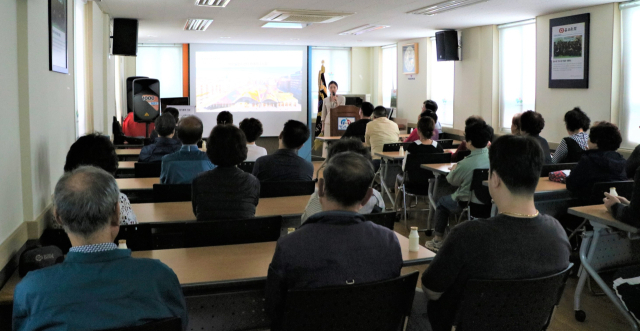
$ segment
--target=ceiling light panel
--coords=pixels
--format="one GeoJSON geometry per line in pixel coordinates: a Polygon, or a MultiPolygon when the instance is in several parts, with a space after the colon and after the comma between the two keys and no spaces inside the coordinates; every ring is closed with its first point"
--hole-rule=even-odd
{"type": "Polygon", "coordinates": [[[230,0],[196,0],[196,4],[197,6],[216,7],[226,7],[230,0]]]}
{"type": "Polygon", "coordinates": [[[369,24],[357,28],[342,32],[338,35],[360,35],[364,33],[378,30],[387,28],[390,26],[382,25],[375,25],[369,24]]]}
{"type": "Polygon", "coordinates": [[[468,6],[480,3],[490,1],[488,0],[450,0],[426,7],[412,11],[408,12],[408,14],[426,15],[430,16],[468,6]]]}
{"type": "Polygon", "coordinates": [[[188,19],[184,27],[184,30],[191,31],[205,31],[213,21],[212,19],[188,19]]]}
{"type": "Polygon", "coordinates": [[[311,10],[292,10],[276,9],[260,19],[261,21],[278,22],[286,22],[309,23],[331,23],[337,21],[354,14],[355,13],[334,12],[311,10]]]}

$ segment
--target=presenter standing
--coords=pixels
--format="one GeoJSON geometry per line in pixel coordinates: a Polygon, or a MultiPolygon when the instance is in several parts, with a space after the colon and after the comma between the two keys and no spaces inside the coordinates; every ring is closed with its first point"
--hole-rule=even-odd
{"type": "MultiPolygon", "coordinates": [[[[321,117],[322,123],[322,130],[324,133],[324,137],[328,137],[331,136],[331,118],[330,111],[335,108],[346,104],[346,100],[345,96],[337,95],[338,87],[338,83],[332,80],[329,84],[330,95],[323,100],[323,104],[321,117]]],[[[328,146],[327,142],[324,142],[323,147],[323,157],[327,157],[328,146]]]]}

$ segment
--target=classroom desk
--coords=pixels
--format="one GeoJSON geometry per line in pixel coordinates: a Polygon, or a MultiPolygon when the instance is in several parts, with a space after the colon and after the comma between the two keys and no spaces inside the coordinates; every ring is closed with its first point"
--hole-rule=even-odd
{"type": "Polygon", "coordinates": [[[116,181],[121,191],[133,191],[148,190],[152,190],[154,184],[160,184],[160,178],[117,178],[116,181]]]}
{"type": "Polygon", "coordinates": [[[381,161],[380,168],[376,175],[380,177],[381,188],[383,196],[386,193],[393,207],[395,208],[395,197],[393,197],[389,188],[386,184],[385,178],[387,178],[389,163],[395,161],[404,159],[404,154],[401,156],[399,151],[394,152],[376,152],[375,155],[381,157],[381,161]]]}
{"type": "Polygon", "coordinates": [[[586,318],[586,313],[581,310],[581,295],[587,279],[590,275],[614,304],[631,325],[633,330],[639,330],[638,325],[608,284],[604,282],[598,273],[603,270],[640,263],[640,241],[637,236],[639,229],[616,220],[606,209],[604,205],[586,206],[569,208],[568,213],[574,215],[586,218],[593,227],[593,231],[584,232],[580,250],[581,269],[580,276],[574,295],[574,310],[577,318],[581,315],[586,318]]]}
{"type": "MultiPolygon", "coordinates": [[[[548,193],[554,193],[563,192],[567,191],[566,184],[550,181],[548,177],[541,177],[534,193],[538,195],[548,193]]],[[[483,181],[483,186],[488,186],[488,181],[483,181]]]]}
{"type": "Polygon", "coordinates": [[[119,163],[118,170],[133,170],[135,167],[135,163],[138,163],[135,161],[120,161],[119,163]]]}
{"type": "MultiPolygon", "coordinates": [[[[330,136],[326,137],[322,136],[323,137],[317,137],[314,139],[324,142],[328,142],[328,143],[336,141],[341,139],[343,137],[341,136],[330,136]]],[[[399,136],[400,140],[403,140],[409,137],[409,134],[400,134],[399,136]]]]}
{"type": "MultiPolygon", "coordinates": [[[[192,202],[188,201],[186,202],[150,203],[132,204],[131,207],[139,223],[169,222],[186,221],[191,221],[195,220],[192,207],[192,202]]],[[[310,198],[309,194],[302,196],[283,197],[273,198],[261,198],[256,209],[256,217],[283,215],[283,216],[294,215],[299,215],[303,213],[310,198]]]]}
{"type": "Polygon", "coordinates": [[[116,149],[116,154],[119,156],[139,156],[139,155],[141,151],[140,147],[135,149],[116,149]]]}
{"type": "Polygon", "coordinates": [[[450,168],[457,163],[441,163],[439,164],[425,164],[421,165],[421,169],[425,169],[433,172],[436,177],[443,175],[445,176],[449,174],[451,170],[450,168]]]}
{"type": "Polygon", "coordinates": [[[435,211],[437,207],[437,200],[439,199],[438,192],[438,188],[441,184],[443,177],[445,177],[451,172],[450,168],[454,166],[457,163],[441,163],[439,164],[422,164],[420,168],[431,171],[433,172],[435,178],[432,184],[430,180],[430,183],[428,193],[428,199],[430,207],[429,212],[427,219],[427,230],[431,230],[431,224],[432,220],[435,215],[435,211]]]}

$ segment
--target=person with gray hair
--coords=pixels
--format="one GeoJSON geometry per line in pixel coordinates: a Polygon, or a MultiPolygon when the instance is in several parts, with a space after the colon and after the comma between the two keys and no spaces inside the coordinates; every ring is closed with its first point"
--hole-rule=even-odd
{"type": "Polygon", "coordinates": [[[374,110],[372,118],[374,119],[367,124],[365,135],[365,146],[371,147],[371,152],[376,171],[380,165],[380,156],[375,154],[383,151],[384,144],[395,143],[400,142],[399,137],[399,128],[397,124],[387,118],[387,109],[381,106],[377,106],[374,110]]]}
{"type": "Polygon", "coordinates": [[[176,317],[181,318],[183,330],[187,329],[188,321],[186,306],[178,278],[172,270],[158,260],[132,258],[130,249],[118,249],[114,242],[120,227],[119,189],[113,176],[104,170],[91,166],[82,166],[64,174],[56,185],[54,193],[54,217],[67,233],[72,245],[63,263],[42,269],[29,272],[16,287],[14,294],[13,319],[13,331],[42,330],[52,328],[61,328],[73,330],[115,329],[140,325],[156,320],[176,317]]]}
{"type": "Polygon", "coordinates": [[[331,157],[327,163],[318,185],[318,193],[323,212],[312,215],[298,230],[279,239],[273,259],[269,267],[265,297],[266,309],[273,323],[272,329],[279,329],[283,314],[285,296],[288,289],[316,288],[341,285],[369,283],[398,277],[403,263],[401,249],[397,238],[393,231],[368,221],[358,212],[369,200],[372,194],[370,186],[375,174],[370,160],[359,154],[352,152],[343,152],[331,157]]]}

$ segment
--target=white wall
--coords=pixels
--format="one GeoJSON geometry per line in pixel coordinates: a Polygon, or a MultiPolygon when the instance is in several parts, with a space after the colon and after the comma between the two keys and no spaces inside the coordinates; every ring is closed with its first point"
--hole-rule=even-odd
{"type": "Polygon", "coordinates": [[[372,49],[365,47],[353,47],[351,51],[351,94],[372,94],[373,90],[371,66],[372,60],[372,49]]]}
{"type": "MultiPolygon", "coordinates": [[[[567,135],[563,120],[565,112],[578,105],[587,113],[593,122],[605,120],[610,121],[612,117],[612,89],[614,42],[614,31],[620,30],[615,26],[617,14],[616,14],[618,3],[613,3],[604,5],[586,8],[537,17],[537,48],[536,111],[542,114],[546,123],[545,128],[541,134],[550,142],[559,143],[561,139],[567,135]],[[590,12],[590,48],[589,89],[548,89],[549,55],[549,20],[553,18],[576,15],[590,12]]],[[[617,113],[619,109],[614,109],[613,113],[617,113]]],[[[615,52],[619,55],[619,49],[615,52]]]]}
{"type": "Polygon", "coordinates": [[[405,118],[414,123],[421,110],[421,106],[427,97],[427,86],[428,82],[427,71],[428,55],[431,51],[431,43],[429,38],[423,38],[402,41],[397,44],[398,57],[398,109],[397,118],[405,118]],[[402,46],[407,44],[418,43],[419,57],[418,69],[418,74],[412,75],[407,75],[403,74],[403,61],[402,46]]]}

